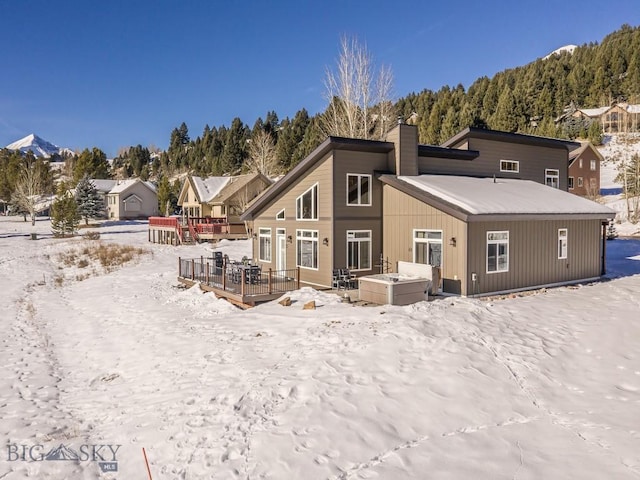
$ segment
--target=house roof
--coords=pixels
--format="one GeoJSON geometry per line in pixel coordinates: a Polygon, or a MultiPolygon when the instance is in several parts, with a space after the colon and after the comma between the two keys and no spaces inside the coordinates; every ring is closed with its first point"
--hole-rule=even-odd
{"type": "Polygon", "coordinates": [[[107,193],[116,185],[117,181],[109,179],[91,179],[90,181],[100,193],[107,193]]]}
{"type": "Polygon", "coordinates": [[[204,178],[196,176],[192,176],[191,179],[198,198],[200,202],[205,203],[209,202],[220,193],[221,190],[230,182],[232,177],[208,177],[204,178]]]}
{"type": "Polygon", "coordinates": [[[578,147],[579,143],[558,139],[538,136],[484,129],[472,127],[468,127],[444,142],[440,147],[456,147],[469,138],[476,138],[513,143],[547,147],[554,148],[563,148],[568,149],[578,147]]]}
{"type": "Polygon", "coordinates": [[[582,142],[581,146],[569,152],[569,166],[571,166],[575,160],[581,156],[586,150],[591,149],[599,159],[600,161],[604,161],[604,158],[598,150],[589,142],[582,142]]]}
{"type": "Polygon", "coordinates": [[[156,188],[154,184],[148,181],[144,181],[144,182],[139,179],[129,179],[125,180],[118,180],[108,193],[113,194],[119,194],[124,192],[137,183],[140,183],[144,185],[148,188],[155,193],[156,192],[156,188]]]}
{"type": "Polygon", "coordinates": [[[561,190],[549,187],[533,181],[501,178],[485,178],[447,175],[431,175],[405,176],[381,175],[380,180],[420,200],[466,221],[479,221],[493,219],[503,219],[558,216],[576,218],[613,218],[616,213],[612,210],[597,203],[561,190]]]}
{"type": "Polygon", "coordinates": [[[271,181],[267,177],[260,173],[254,173],[232,177],[231,176],[231,181],[226,184],[220,191],[216,197],[214,198],[215,202],[224,203],[241,189],[248,185],[253,181],[258,179],[262,179],[266,185],[270,185],[271,181]]]}
{"type": "Polygon", "coordinates": [[[597,117],[601,115],[611,108],[613,107],[609,106],[605,106],[603,107],[594,108],[586,109],[579,109],[577,110],[589,117],[597,117]]]}
{"type": "Polygon", "coordinates": [[[394,149],[394,144],[390,142],[356,139],[330,136],[303,160],[278,181],[270,187],[250,205],[241,216],[241,220],[246,220],[250,219],[309,169],[329,152],[335,150],[353,150],[365,152],[388,153],[394,149]]]}

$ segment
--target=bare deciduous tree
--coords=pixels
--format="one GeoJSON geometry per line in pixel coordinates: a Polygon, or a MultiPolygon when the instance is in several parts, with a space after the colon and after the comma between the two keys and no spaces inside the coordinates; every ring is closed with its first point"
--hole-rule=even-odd
{"type": "Polygon", "coordinates": [[[245,163],[249,170],[254,173],[261,173],[269,178],[278,174],[278,166],[276,146],[272,136],[264,130],[260,129],[251,138],[249,144],[249,157],[245,163]]]}
{"type": "Polygon", "coordinates": [[[45,188],[45,182],[44,173],[38,163],[31,163],[23,166],[18,176],[12,198],[12,203],[19,207],[23,211],[27,212],[31,220],[32,226],[35,226],[37,207],[45,188]]]}
{"type": "Polygon", "coordinates": [[[362,45],[354,38],[342,37],[341,42],[341,49],[336,72],[327,68],[325,84],[328,106],[322,118],[321,128],[325,134],[352,138],[373,139],[383,139],[392,125],[393,105],[390,99],[393,83],[393,77],[390,68],[384,66],[375,74],[373,60],[366,47],[362,45]]]}

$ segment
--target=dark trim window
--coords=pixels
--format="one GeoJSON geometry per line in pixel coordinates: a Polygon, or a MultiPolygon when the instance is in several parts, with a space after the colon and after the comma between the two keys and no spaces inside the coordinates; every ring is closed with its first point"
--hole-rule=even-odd
{"type": "Polygon", "coordinates": [[[509,231],[489,231],[487,234],[487,273],[508,272],[509,266],[509,231]]]}
{"type": "Polygon", "coordinates": [[[296,220],[318,220],[318,184],[316,183],[296,199],[296,220]]]}
{"type": "Polygon", "coordinates": [[[519,161],[511,160],[500,160],[500,171],[503,172],[515,173],[519,173],[519,161]]]}
{"type": "Polygon", "coordinates": [[[259,260],[265,262],[271,262],[271,228],[259,228],[259,260]]]}
{"type": "Polygon", "coordinates": [[[347,238],[347,267],[351,270],[355,271],[362,270],[371,270],[371,230],[351,230],[346,232],[347,238]]]}
{"type": "Polygon", "coordinates": [[[310,269],[318,269],[318,230],[296,230],[297,260],[297,266],[310,269]]]}
{"type": "Polygon", "coordinates": [[[371,175],[361,174],[347,174],[347,205],[352,206],[371,206],[371,175]]]}

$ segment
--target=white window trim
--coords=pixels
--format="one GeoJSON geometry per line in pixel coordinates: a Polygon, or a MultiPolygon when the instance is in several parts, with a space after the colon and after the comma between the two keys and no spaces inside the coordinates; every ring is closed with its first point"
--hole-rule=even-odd
{"type": "Polygon", "coordinates": [[[296,266],[302,269],[318,271],[320,266],[319,257],[320,253],[319,246],[319,230],[297,229],[296,232],[296,266]],[[299,240],[310,241],[315,242],[317,247],[316,250],[317,257],[316,259],[317,267],[311,267],[303,266],[299,264],[299,240]],[[310,232],[316,235],[311,237],[302,237],[301,234],[303,232],[310,232]]]}
{"type": "Polygon", "coordinates": [[[271,228],[259,228],[258,243],[258,251],[259,261],[267,263],[271,263],[272,259],[272,251],[271,232],[271,228]],[[261,244],[264,239],[268,239],[269,243],[268,256],[270,258],[262,258],[263,249],[261,244]]]}
{"type": "Polygon", "coordinates": [[[597,169],[597,164],[596,160],[590,160],[590,170],[592,171],[596,171],[597,169]]]}
{"type": "Polygon", "coordinates": [[[519,173],[519,161],[515,160],[509,160],[501,159],[500,162],[500,172],[509,173],[519,173]],[[503,168],[507,165],[505,164],[511,164],[515,165],[516,169],[514,170],[503,168]]]}
{"type": "Polygon", "coordinates": [[[582,187],[584,186],[584,182],[583,177],[578,177],[577,187],[578,185],[578,187],[582,187]]]}
{"type": "Polygon", "coordinates": [[[548,179],[556,179],[557,181],[557,187],[551,187],[554,188],[560,188],[560,173],[559,169],[545,169],[545,185],[550,186],[547,182],[548,179]],[[552,172],[557,172],[555,173],[552,172]]]}
{"type": "Polygon", "coordinates": [[[312,190],[316,189],[317,204],[319,204],[319,183],[317,182],[306,190],[299,196],[296,199],[296,221],[319,221],[319,205],[315,205],[315,199],[313,194],[311,195],[312,205],[311,210],[316,212],[317,215],[316,218],[303,218],[299,216],[301,212],[299,206],[301,206],[302,197],[312,190]]]}
{"type": "MultiPolygon", "coordinates": [[[[440,237],[440,242],[442,245],[442,256],[444,256],[443,230],[429,229],[413,229],[413,241],[412,245],[413,249],[413,262],[416,263],[416,246],[415,248],[416,243],[429,243],[429,240],[434,240],[434,243],[437,243],[436,239],[420,238],[416,238],[416,232],[435,233],[439,233],[441,238],[440,237]]],[[[442,257],[440,267],[441,269],[443,265],[443,259],[442,257]]]]}
{"type": "Polygon", "coordinates": [[[568,189],[570,190],[574,189],[575,184],[574,183],[574,178],[573,176],[569,176],[568,179],[568,189]]]}
{"type": "Polygon", "coordinates": [[[509,237],[509,231],[486,231],[486,246],[485,250],[486,260],[486,274],[508,273],[509,269],[510,258],[509,237]],[[496,270],[492,271],[489,270],[489,262],[488,247],[490,244],[494,244],[498,245],[506,242],[507,247],[506,252],[506,269],[500,270],[498,268],[499,264],[498,257],[498,251],[496,248],[496,270]],[[489,234],[506,234],[506,239],[493,240],[489,240],[489,234]]]}
{"type": "Polygon", "coordinates": [[[568,259],[568,228],[562,228],[558,230],[558,259],[568,259]],[[562,246],[562,242],[564,239],[564,249],[562,246]],[[564,257],[563,254],[563,249],[564,251],[564,257]]]}
{"type": "Polygon", "coordinates": [[[346,230],[346,247],[347,259],[349,252],[349,243],[369,243],[369,256],[368,260],[369,268],[365,268],[351,269],[351,271],[368,271],[372,270],[372,230],[346,230]],[[357,234],[355,233],[368,233],[368,238],[357,238],[349,239],[349,233],[357,234]]]}
{"type": "Polygon", "coordinates": [[[346,205],[356,207],[364,207],[372,205],[372,177],[370,174],[366,174],[346,173],[346,205]],[[369,203],[349,203],[349,176],[354,176],[358,178],[358,202],[360,202],[361,196],[361,178],[365,177],[368,179],[369,191],[369,203]]]}
{"type": "Polygon", "coordinates": [[[276,221],[285,221],[286,219],[285,213],[285,209],[283,207],[276,215],[276,221]],[[282,216],[279,215],[283,214],[282,215],[282,216]]]}

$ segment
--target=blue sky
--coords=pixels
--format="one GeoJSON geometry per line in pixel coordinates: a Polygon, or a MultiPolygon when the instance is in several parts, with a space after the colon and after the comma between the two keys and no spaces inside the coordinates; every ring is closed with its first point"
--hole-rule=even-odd
{"type": "Polygon", "coordinates": [[[341,35],[355,36],[367,46],[376,63],[390,65],[394,75],[395,98],[423,90],[461,83],[467,88],[477,77],[528,63],[563,45],[597,42],[623,24],[640,25],[639,0],[552,0],[427,2],[337,1],[218,1],[118,0],[102,1],[0,0],[0,147],[33,133],[61,146],[77,149],[97,146],[113,157],[121,146],[143,144],[167,148],[171,130],[186,121],[191,137],[199,136],[205,126],[229,125],[236,116],[251,127],[256,119],[273,109],[281,119],[305,107],[312,115],[324,109],[324,71],[336,63],[341,35]]]}

